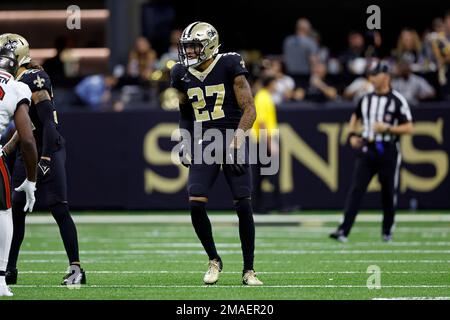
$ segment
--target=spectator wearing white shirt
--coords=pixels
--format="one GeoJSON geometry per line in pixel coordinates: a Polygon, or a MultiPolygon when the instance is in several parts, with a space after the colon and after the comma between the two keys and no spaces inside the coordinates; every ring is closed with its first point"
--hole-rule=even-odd
{"type": "Polygon", "coordinates": [[[369,81],[367,77],[361,76],[352,81],[350,85],[345,88],[343,95],[344,98],[356,102],[360,100],[363,96],[370,93],[374,91],[374,87],[372,83],[369,81]]]}
{"type": "Polygon", "coordinates": [[[282,102],[287,101],[298,98],[298,94],[296,94],[295,86],[295,82],[293,78],[285,74],[284,70],[284,66],[282,61],[277,59],[271,60],[271,66],[269,72],[271,75],[275,77],[275,87],[272,96],[274,102],[278,107],[282,102]]]}
{"type": "Polygon", "coordinates": [[[402,94],[410,105],[418,105],[420,100],[430,99],[435,97],[436,93],[434,88],[423,78],[419,76],[412,73],[410,65],[407,61],[401,60],[397,65],[397,77],[392,80],[392,88],[402,94]]]}

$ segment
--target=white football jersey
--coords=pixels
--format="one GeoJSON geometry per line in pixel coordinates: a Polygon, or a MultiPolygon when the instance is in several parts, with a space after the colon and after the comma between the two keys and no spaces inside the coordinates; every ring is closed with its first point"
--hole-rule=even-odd
{"type": "Polygon", "coordinates": [[[5,129],[14,116],[16,109],[19,104],[24,103],[30,104],[31,98],[32,93],[28,86],[24,83],[15,80],[12,75],[4,71],[0,70],[0,138],[3,133],[5,129]]]}

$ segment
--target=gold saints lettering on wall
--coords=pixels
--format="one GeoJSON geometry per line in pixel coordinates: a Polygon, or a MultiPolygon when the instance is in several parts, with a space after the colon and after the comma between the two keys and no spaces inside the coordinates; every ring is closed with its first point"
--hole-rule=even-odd
{"type": "MultiPolygon", "coordinates": [[[[332,192],[337,192],[339,187],[339,148],[345,146],[348,129],[346,123],[318,123],[317,130],[326,136],[322,143],[326,143],[327,152],[325,158],[318,154],[314,145],[309,145],[295,130],[289,123],[281,123],[279,127],[282,145],[280,159],[280,183],[281,191],[287,193],[295,191],[295,183],[303,183],[300,181],[296,181],[293,175],[294,162],[299,162],[318,177],[332,192]]],[[[415,165],[422,164],[431,165],[434,169],[434,175],[425,177],[405,168],[401,168],[400,191],[403,193],[409,190],[419,192],[429,192],[439,187],[448,175],[449,164],[448,153],[443,149],[423,150],[417,149],[413,142],[415,137],[421,136],[434,140],[439,147],[444,145],[444,121],[441,117],[435,121],[419,121],[415,123],[415,128],[412,135],[402,136],[401,144],[403,163],[415,165]]],[[[179,175],[167,177],[149,168],[144,168],[144,188],[146,193],[159,192],[172,194],[184,190],[188,176],[188,171],[185,167],[173,164],[170,151],[161,149],[157,140],[164,138],[170,139],[172,132],[178,128],[178,123],[161,123],[148,131],[144,138],[143,145],[143,154],[147,163],[152,166],[177,166],[179,175]]],[[[377,176],[375,176],[369,186],[368,192],[376,192],[380,190],[377,176]]]]}

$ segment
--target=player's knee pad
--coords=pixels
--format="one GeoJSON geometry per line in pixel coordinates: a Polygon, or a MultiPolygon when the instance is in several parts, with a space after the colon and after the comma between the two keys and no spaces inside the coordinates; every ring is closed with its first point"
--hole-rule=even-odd
{"type": "Polygon", "coordinates": [[[241,199],[250,198],[252,190],[250,185],[240,185],[238,186],[232,186],[232,190],[233,198],[236,199],[241,199]]]}
{"type": "Polygon", "coordinates": [[[192,183],[194,184],[189,184],[188,189],[188,193],[190,197],[207,197],[208,193],[208,191],[205,185],[197,183],[192,183]]]}

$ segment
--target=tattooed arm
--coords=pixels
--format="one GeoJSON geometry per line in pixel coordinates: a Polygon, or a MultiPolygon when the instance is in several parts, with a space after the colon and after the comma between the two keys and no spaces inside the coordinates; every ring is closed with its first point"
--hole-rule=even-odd
{"type": "Polygon", "coordinates": [[[233,86],[235,95],[240,108],[244,111],[240,121],[235,137],[232,142],[231,147],[238,148],[241,146],[244,141],[246,132],[251,129],[256,118],[256,112],[255,108],[254,101],[249,83],[244,75],[240,75],[235,77],[233,86]]]}

